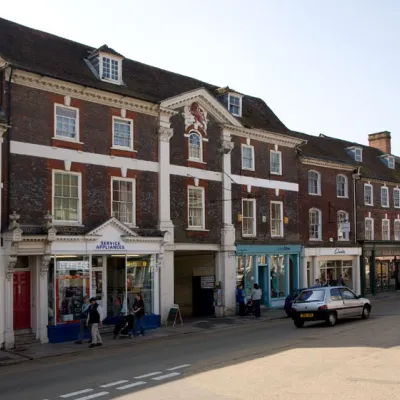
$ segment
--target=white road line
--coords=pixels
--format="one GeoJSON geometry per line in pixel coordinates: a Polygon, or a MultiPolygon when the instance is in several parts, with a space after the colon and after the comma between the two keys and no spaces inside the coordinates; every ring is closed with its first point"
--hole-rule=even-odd
{"type": "Polygon", "coordinates": [[[137,379],[141,379],[157,375],[159,375],[163,372],[154,372],[152,373],[151,373],[135,377],[133,378],[137,379]]]}
{"type": "Polygon", "coordinates": [[[178,366],[171,368],[167,369],[167,371],[173,371],[179,369],[185,368],[190,366],[190,364],[186,364],[178,366]]]}
{"type": "Polygon", "coordinates": [[[79,391],[75,392],[74,392],[67,394],[59,396],[59,397],[63,398],[67,398],[75,396],[81,394],[90,392],[94,390],[95,389],[86,389],[84,390],[79,391]]]}
{"type": "Polygon", "coordinates": [[[156,380],[162,380],[174,377],[175,376],[177,376],[181,374],[177,372],[174,372],[172,373],[160,376],[153,378],[151,379],[156,380]]]}
{"type": "Polygon", "coordinates": [[[138,381],[140,382],[137,382],[126,385],[119,387],[115,388],[118,390],[122,390],[131,388],[142,385],[146,384],[147,383],[143,381],[138,381]]]}
{"type": "Polygon", "coordinates": [[[111,383],[103,385],[102,385],[99,387],[106,388],[114,386],[128,382],[128,380],[121,380],[119,381],[118,381],[111,383]]]}
{"type": "Polygon", "coordinates": [[[96,393],[91,395],[85,396],[74,400],[89,400],[99,397],[109,394],[109,392],[98,392],[100,393],[96,393]]]}

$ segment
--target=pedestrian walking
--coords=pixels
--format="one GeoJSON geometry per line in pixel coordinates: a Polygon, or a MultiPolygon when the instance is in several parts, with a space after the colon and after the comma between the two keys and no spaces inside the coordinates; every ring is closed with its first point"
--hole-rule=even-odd
{"type": "Polygon", "coordinates": [[[244,316],[245,314],[245,294],[241,285],[239,285],[237,286],[236,295],[236,300],[239,306],[239,314],[240,316],[244,316]]]}
{"type": "MultiPolygon", "coordinates": [[[[90,328],[87,323],[88,312],[90,305],[89,300],[89,296],[84,296],[83,301],[81,314],[80,319],[80,329],[78,339],[75,343],[76,344],[82,344],[84,339],[85,331],[88,330],[90,334],[90,328]]],[[[90,339],[89,344],[91,341],[90,339]]]]}
{"type": "Polygon", "coordinates": [[[88,312],[87,322],[91,329],[92,342],[89,347],[91,348],[103,345],[102,344],[102,340],[100,334],[99,329],[102,325],[103,317],[103,313],[102,309],[98,303],[96,302],[96,298],[91,297],[90,302],[90,306],[88,312]]]}
{"type": "Polygon", "coordinates": [[[141,293],[137,293],[135,297],[135,300],[133,306],[133,312],[135,317],[134,332],[134,336],[138,336],[140,335],[144,336],[144,318],[145,314],[144,309],[144,304],[143,297],[141,293]],[[139,334],[138,332],[139,329],[139,334]]]}
{"type": "Polygon", "coordinates": [[[257,283],[255,283],[254,286],[254,288],[251,293],[251,300],[253,304],[254,308],[254,314],[256,318],[259,318],[261,313],[260,308],[261,299],[262,295],[262,291],[257,283]]]}

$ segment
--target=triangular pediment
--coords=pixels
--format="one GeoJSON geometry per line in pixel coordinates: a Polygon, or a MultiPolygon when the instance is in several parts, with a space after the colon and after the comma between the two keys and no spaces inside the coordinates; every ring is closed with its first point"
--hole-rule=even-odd
{"type": "Polygon", "coordinates": [[[123,236],[138,236],[138,234],[130,229],[130,228],[120,221],[114,217],[113,217],[108,220],[96,228],[86,234],[86,236],[90,236],[108,238],[113,238],[123,236]]]}
{"type": "Polygon", "coordinates": [[[189,106],[196,102],[201,107],[213,116],[219,123],[223,124],[232,125],[238,127],[242,127],[242,125],[223,105],[220,101],[219,101],[204,88],[200,88],[195,90],[179,94],[179,95],[169,98],[161,102],[161,107],[174,110],[185,106],[189,106]]]}

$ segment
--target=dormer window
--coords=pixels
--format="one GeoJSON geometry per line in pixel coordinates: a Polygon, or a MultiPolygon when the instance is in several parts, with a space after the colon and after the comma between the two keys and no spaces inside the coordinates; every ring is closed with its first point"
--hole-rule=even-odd
{"type": "Polygon", "coordinates": [[[362,148],[360,147],[349,147],[347,150],[351,152],[355,161],[358,162],[362,162],[363,155],[362,152],[362,148]]]}
{"type": "Polygon", "coordinates": [[[228,98],[228,103],[229,111],[235,116],[241,117],[242,113],[242,99],[240,96],[233,94],[229,93],[228,98]]]}
{"type": "Polygon", "coordinates": [[[380,157],[382,161],[386,164],[388,168],[393,169],[395,169],[395,160],[394,156],[387,154],[385,154],[380,157]]]}

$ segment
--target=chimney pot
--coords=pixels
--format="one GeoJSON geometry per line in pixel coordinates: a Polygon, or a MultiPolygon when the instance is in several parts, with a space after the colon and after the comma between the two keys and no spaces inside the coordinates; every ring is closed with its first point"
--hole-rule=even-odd
{"type": "Polygon", "coordinates": [[[369,145],[371,147],[377,148],[386,154],[391,154],[391,136],[390,132],[386,131],[385,131],[377,133],[371,134],[368,135],[369,145]]]}

